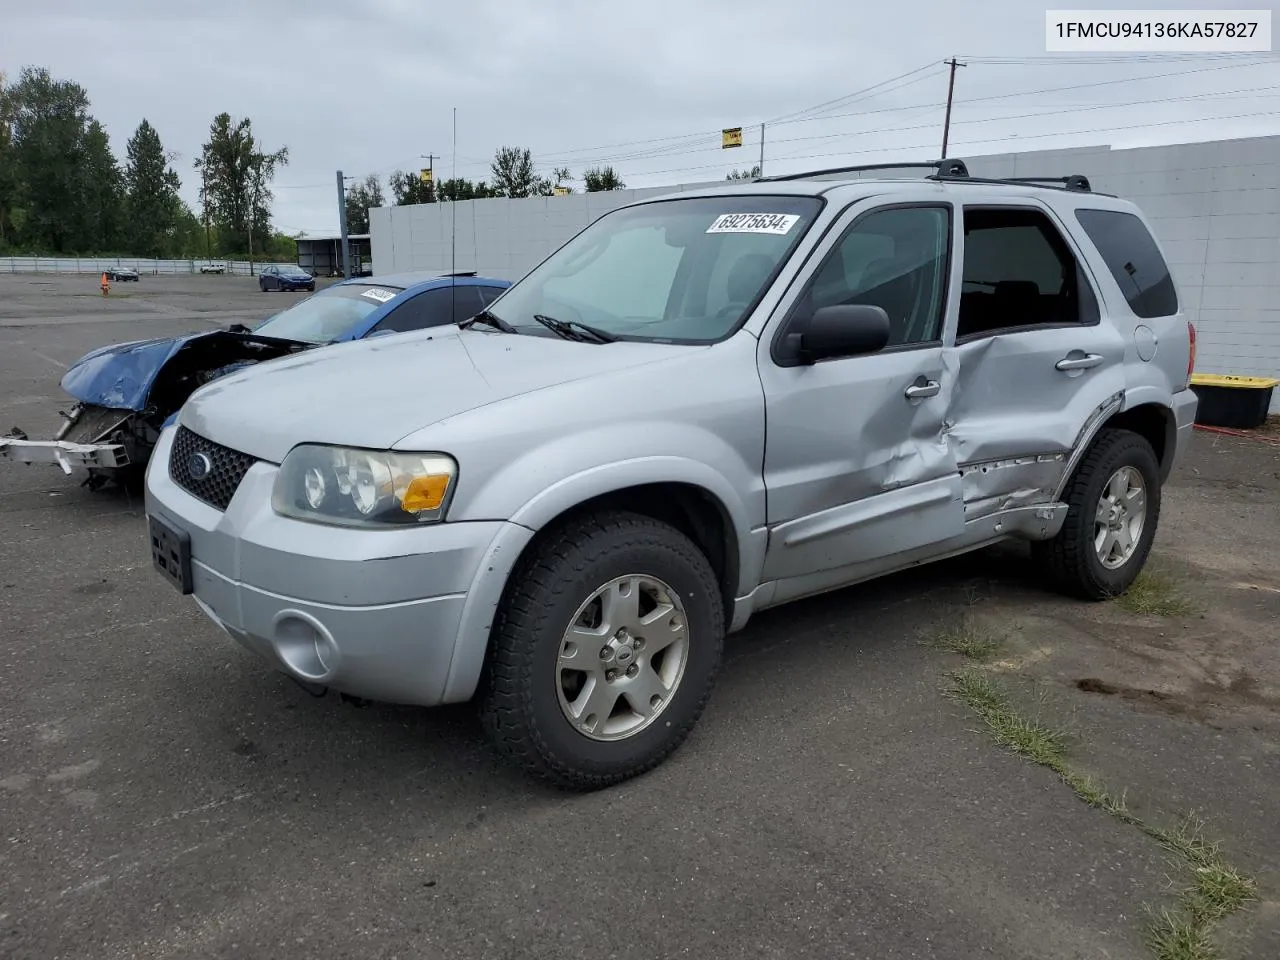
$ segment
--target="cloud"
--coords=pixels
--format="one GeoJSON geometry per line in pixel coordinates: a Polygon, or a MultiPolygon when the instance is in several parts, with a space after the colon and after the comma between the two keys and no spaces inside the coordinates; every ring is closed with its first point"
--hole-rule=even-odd
{"type": "Polygon", "coordinates": [[[947,58],[958,53],[970,64],[958,72],[951,139],[957,154],[1105,143],[1138,144],[1280,132],[1279,81],[1274,57],[1113,57],[1088,61],[1044,54],[1044,9],[1021,0],[989,0],[980,7],[928,0],[911,5],[838,3],[833,0],[664,0],[560,1],[482,0],[449,8],[408,0],[310,0],[306,5],[229,0],[210,5],[122,0],[109,4],[56,0],[6,13],[0,61],[10,73],[31,62],[85,85],[118,153],[143,116],[158,129],[168,149],[179,151],[184,196],[194,205],[197,187],[191,166],[215,113],[249,116],[266,147],[289,146],[290,162],[276,180],[275,221],[286,230],[328,231],[337,228],[335,170],[356,176],[417,168],[430,153],[441,176],[453,171],[452,108],[458,108],[457,173],[483,178],[494,149],[505,144],[530,146],[541,169],[567,164],[576,175],[589,163],[612,162],[632,186],[717,179],[758,159],[759,124],[903,76],[899,82],[764,129],[768,172],[853,162],[936,156],[940,145],[947,58]],[[742,150],[720,150],[718,130],[739,124],[747,128],[742,150]]]}

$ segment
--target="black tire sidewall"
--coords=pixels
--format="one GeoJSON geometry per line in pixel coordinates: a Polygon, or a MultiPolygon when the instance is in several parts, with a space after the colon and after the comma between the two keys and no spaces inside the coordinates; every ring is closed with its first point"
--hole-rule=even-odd
{"type": "Polygon", "coordinates": [[[1143,437],[1128,431],[1110,434],[1108,447],[1094,464],[1086,483],[1081,488],[1080,503],[1070,505],[1077,511],[1075,535],[1081,538],[1084,572],[1103,592],[1118,595],[1128,588],[1146,563],[1154,541],[1161,505],[1161,491],[1158,462],[1150,445],[1143,437]],[[1145,487],[1146,513],[1143,529],[1136,550],[1121,567],[1113,569],[1104,567],[1093,546],[1094,519],[1103,491],[1116,471],[1129,465],[1141,473],[1145,487]]]}
{"type": "Polygon", "coordinates": [[[528,677],[529,689],[524,692],[527,720],[543,754],[555,765],[564,765],[591,776],[609,777],[647,766],[653,758],[669,753],[671,736],[682,737],[700,713],[719,664],[722,645],[723,617],[710,564],[691,562],[688,553],[700,557],[695,546],[673,530],[649,527],[631,531],[633,542],[619,543],[619,538],[603,532],[581,547],[578,557],[563,557],[555,568],[565,587],[548,606],[545,628],[532,640],[528,677]],[[558,701],[556,665],[563,636],[579,606],[606,582],[625,574],[650,575],[668,584],[683,604],[689,630],[688,660],[678,690],[667,707],[647,728],[632,737],[618,741],[596,741],[578,732],[564,715],[558,701]],[[604,545],[607,551],[598,560],[582,565],[580,556],[604,545]],[[606,537],[616,542],[601,544],[606,537]]]}

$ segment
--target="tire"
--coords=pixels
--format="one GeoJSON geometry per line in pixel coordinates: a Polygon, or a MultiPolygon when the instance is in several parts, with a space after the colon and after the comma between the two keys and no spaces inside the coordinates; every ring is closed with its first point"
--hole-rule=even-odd
{"type": "Polygon", "coordinates": [[[519,563],[506,590],[491,632],[491,645],[481,685],[480,709],[483,728],[498,752],[535,778],[567,790],[596,790],[642,774],[660,764],[682,744],[704,710],[719,669],[725,629],[723,606],[715,572],[699,548],[678,530],[642,515],[607,511],[574,519],[547,533],[519,563]],[[642,625],[635,617],[613,616],[575,650],[587,673],[565,668],[561,655],[573,646],[566,635],[580,609],[599,591],[619,580],[643,583],[639,611],[644,616],[657,588],[669,588],[672,618],[642,625]],[[572,696],[582,703],[580,724],[594,726],[595,736],[582,731],[569,716],[572,696]],[[602,659],[613,644],[616,680],[605,681],[602,659]],[[590,709],[591,703],[612,703],[613,718],[599,719],[590,709]],[[620,640],[609,630],[617,621],[640,629],[620,640]],[[669,699],[649,694],[654,678],[672,688],[669,699]],[[632,705],[640,700],[661,705],[642,711],[632,705]],[[580,681],[577,693],[563,685],[580,681]]]}
{"type": "MultiPolygon", "coordinates": [[[[1032,543],[1032,555],[1052,584],[1065,593],[1083,599],[1095,601],[1111,599],[1127,591],[1146,563],[1157,529],[1161,505],[1159,465],[1152,446],[1145,438],[1128,430],[1104,429],[1090,447],[1066,488],[1067,516],[1061,531],[1051,540],[1032,543]],[[1104,563],[1096,543],[1104,493],[1121,470],[1128,472],[1131,490],[1135,471],[1143,488],[1143,511],[1141,528],[1134,536],[1131,523],[1127,527],[1133,546],[1129,552],[1119,550],[1110,556],[1111,565],[1104,563]]],[[[1130,519],[1138,512],[1131,502],[1130,519]]]]}

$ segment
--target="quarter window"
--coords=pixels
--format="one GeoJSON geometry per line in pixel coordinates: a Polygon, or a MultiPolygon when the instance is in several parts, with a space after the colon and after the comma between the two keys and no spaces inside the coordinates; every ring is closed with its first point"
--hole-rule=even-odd
{"type": "Polygon", "coordinates": [[[1096,322],[1099,314],[1096,298],[1068,243],[1044,212],[1031,208],[1002,209],[965,208],[964,215],[964,267],[957,339],[1038,326],[1056,326],[1096,322]]]}
{"type": "Polygon", "coordinates": [[[1099,252],[1135,315],[1144,319],[1171,316],[1178,312],[1178,300],[1174,283],[1167,265],[1155,241],[1140,218],[1126,212],[1092,209],[1078,209],[1076,217],[1099,252]]]}

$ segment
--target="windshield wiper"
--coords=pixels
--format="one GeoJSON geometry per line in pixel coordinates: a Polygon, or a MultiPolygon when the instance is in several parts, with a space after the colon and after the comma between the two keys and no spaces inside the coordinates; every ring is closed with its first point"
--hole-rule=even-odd
{"type": "Polygon", "coordinates": [[[516,329],[506,321],[487,310],[483,310],[473,316],[458,323],[459,329],[464,329],[477,323],[482,323],[495,328],[504,333],[519,333],[516,329]]]}
{"type": "Polygon", "coordinates": [[[539,314],[534,314],[533,319],[547,327],[563,338],[584,342],[609,343],[618,341],[618,337],[599,328],[577,321],[567,321],[539,314]]]}

